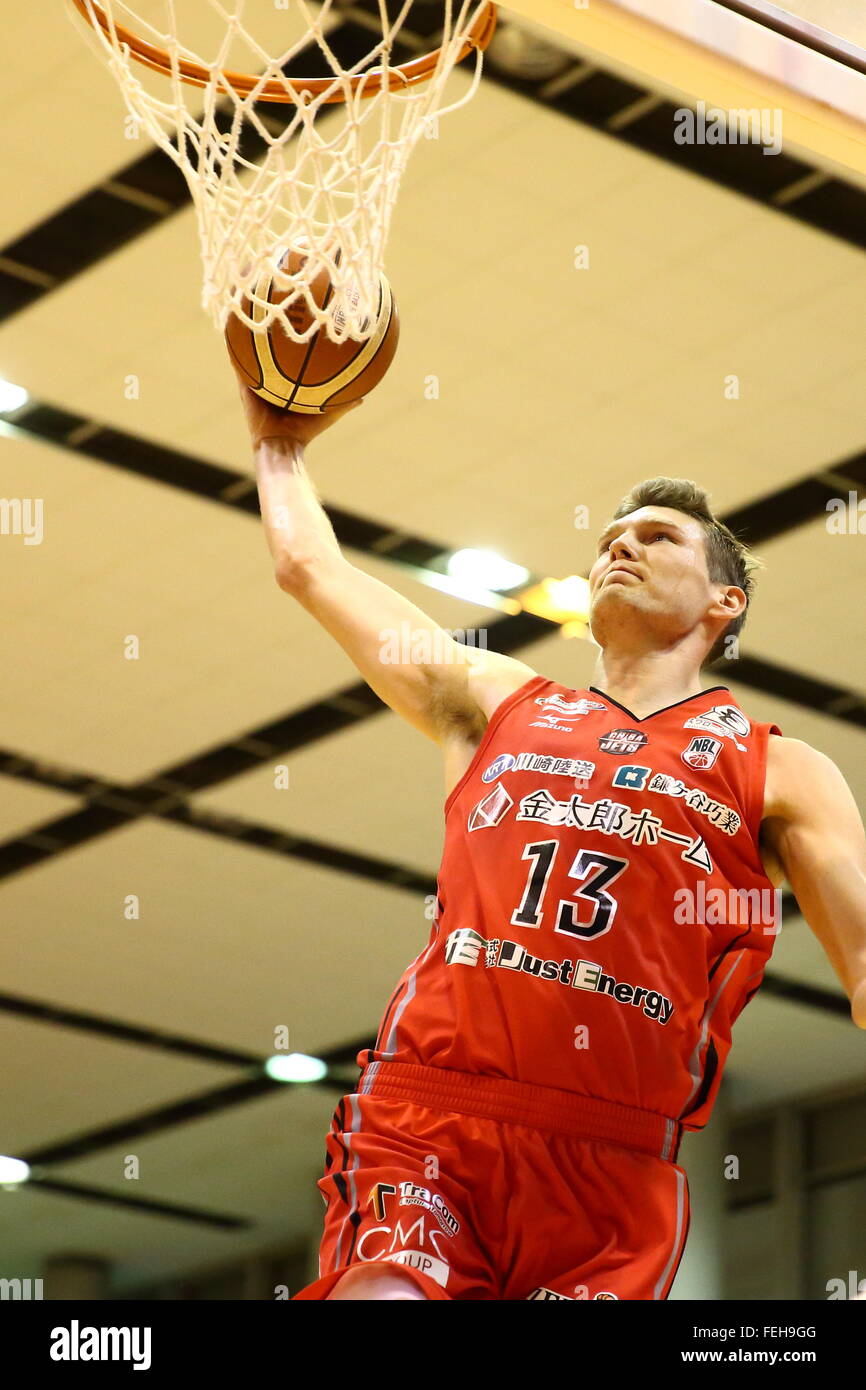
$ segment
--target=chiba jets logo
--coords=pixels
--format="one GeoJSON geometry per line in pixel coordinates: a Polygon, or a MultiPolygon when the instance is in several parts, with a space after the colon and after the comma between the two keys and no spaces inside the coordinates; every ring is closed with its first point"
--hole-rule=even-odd
{"type": "Polygon", "coordinates": [[[738,737],[745,737],[750,733],[751,725],[739,709],[732,705],[721,705],[713,707],[702,714],[685,721],[684,728],[706,730],[713,734],[731,738],[739,751],[747,751],[746,745],[738,741],[738,737]]]}
{"type": "Polygon", "coordinates": [[[544,713],[540,719],[532,723],[529,727],[538,727],[566,732],[571,732],[569,725],[593,710],[606,710],[605,704],[586,699],[571,701],[555,693],[547,697],[537,697],[535,703],[543,709],[544,713]]]}
{"type": "Polygon", "coordinates": [[[647,735],[637,730],[626,728],[620,728],[606,732],[598,741],[599,748],[603,751],[613,755],[622,756],[637,753],[648,741],[647,735]]]}
{"type": "Polygon", "coordinates": [[[696,769],[705,770],[713,767],[723,747],[721,740],[708,736],[694,736],[688,746],[681,754],[682,760],[689,766],[696,769]]]}

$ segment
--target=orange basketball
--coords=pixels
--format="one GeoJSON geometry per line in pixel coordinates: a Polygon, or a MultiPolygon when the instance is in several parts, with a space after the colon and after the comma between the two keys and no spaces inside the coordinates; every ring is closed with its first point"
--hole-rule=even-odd
{"type": "MultiPolygon", "coordinates": [[[[335,343],[322,327],[303,344],[292,340],[276,320],[269,329],[255,332],[234,315],[229,316],[225,333],[228,350],[244,382],[266,401],[301,413],[320,414],[363,398],[380,382],[394,358],[399,336],[399,319],[388,278],[381,274],[376,314],[367,339],[362,342],[350,339],[335,343]]],[[[317,306],[325,309],[332,292],[331,278],[323,268],[311,283],[310,290],[317,306]]],[[[313,317],[306,302],[300,297],[290,307],[287,314],[295,330],[301,333],[310,326],[313,317]]],[[[257,295],[273,303],[286,294],[274,285],[274,273],[266,269],[257,284],[257,295]]],[[[293,275],[303,266],[305,255],[291,250],[282,257],[279,265],[293,275]]],[[[247,298],[242,308],[254,320],[256,311],[247,298]]]]}

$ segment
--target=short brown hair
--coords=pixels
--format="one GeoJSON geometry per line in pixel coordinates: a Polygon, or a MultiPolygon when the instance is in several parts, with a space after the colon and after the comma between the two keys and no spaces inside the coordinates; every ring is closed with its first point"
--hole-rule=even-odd
{"type": "Polygon", "coordinates": [[[637,485],[621,500],[613,514],[612,520],[617,520],[642,507],[651,506],[665,507],[680,511],[698,520],[703,528],[708,575],[711,582],[737,585],[746,594],[746,606],[742,613],[731,621],[715,641],[702,664],[709,665],[725,653],[725,638],[738,635],[745,623],[755,584],[754,574],[761,566],[761,562],[733,532],[713,515],[708,494],[691,480],[656,476],[637,485]]]}

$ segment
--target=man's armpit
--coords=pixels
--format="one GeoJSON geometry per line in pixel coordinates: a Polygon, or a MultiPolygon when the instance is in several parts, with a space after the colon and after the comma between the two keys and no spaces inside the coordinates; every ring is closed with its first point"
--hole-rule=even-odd
{"type": "Polygon", "coordinates": [[[487,725],[487,717],[471,695],[471,675],[464,667],[458,675],[455,671],[445,676],[440,669],[430,669],[428,673],[429,691],[428,706],[433,724],[440,732],[443,740],[457,735],[468,740],[481,740],[487,725]]]}

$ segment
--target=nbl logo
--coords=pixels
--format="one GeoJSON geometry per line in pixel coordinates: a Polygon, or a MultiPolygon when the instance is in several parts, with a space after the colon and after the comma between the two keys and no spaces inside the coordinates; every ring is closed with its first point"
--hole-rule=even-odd
{"type": "Polygon", "coordinates": [[[708,736],[697,736],[692,738],[688,746],[681,754],[682,760],[690,767],[701,770],[705,770],[713,767],[723,746],[721,740],[708,736]]]}

